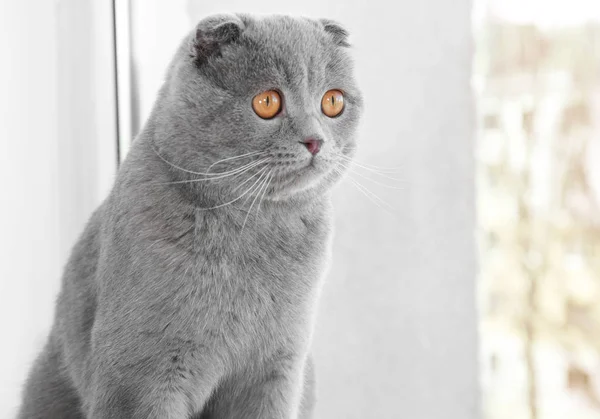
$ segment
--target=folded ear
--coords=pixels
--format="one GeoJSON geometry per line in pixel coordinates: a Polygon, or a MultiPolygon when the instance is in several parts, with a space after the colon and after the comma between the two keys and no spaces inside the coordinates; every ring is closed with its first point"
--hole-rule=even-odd
{"type": "Polygon", "coordinates": [[[348,38],[349,34],[347,30],[340,24],[332,20],[326,19],[320,19],[320,21],[323,26],[325,31],[330,34],[335,44],[339,46],[345,47],[349,47],[348,38]]]}
{"type": "Polygon", "coordinates": [[[191,54],[197,65],[202,65],[212,56],[219,56],[222,47],[228,44],[234,43],[239,38],[245,27],[243,21],[238,17],[234,15],[215,15],[202,20],[197,26],[192,41],[191,54]]]}

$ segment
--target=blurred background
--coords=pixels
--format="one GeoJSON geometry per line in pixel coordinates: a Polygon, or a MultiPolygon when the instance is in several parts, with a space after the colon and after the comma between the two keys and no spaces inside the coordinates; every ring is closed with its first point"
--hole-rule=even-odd
{"type": "Polygon", "coordinates": [[[600,417],[600,66],[600,3],[592,1],[476,0],[473,24],[476,46],[473,83],[477,104],[476,178],[480,275],[479,284],[483,403],[486,418],[558,419],[563,418],[589,419],[600,417]]]}
{"type": "Polygon", "coordinates": [[[350,29],[358,79],[365,93],[366,107],[360,134],[358,162],[400,169],[402,190],[386,188],[370,172],[354,173],[335,190],[336,230],[332,267],[324,288],[313,346],[318,372],[318,418],[569,419],[600,418],[600,3],[592,0],[421,0],[417,2],[310,0],[292,5],[270,0],[209,2],[194,0],[0,0],[0,175],[2,187],[0,205],[0,418],[12,418],[19,401],[20,386],[52,323],[53,305],[63,266],[73,244],[92,211],[108,193],[119,164],[148,115],[175,47],[200,18],[218,12],[278,13],[337,19],[350,29]]]}

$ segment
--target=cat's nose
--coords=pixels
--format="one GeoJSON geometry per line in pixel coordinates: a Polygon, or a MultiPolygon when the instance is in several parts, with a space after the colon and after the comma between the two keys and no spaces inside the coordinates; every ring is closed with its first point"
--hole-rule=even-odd
{"type": "Polygon", "coordinates": [[[320,151],[323,141],[319,139],[311,138],[307,138],[301,141],[300,141],[307,149],[312,155],[315,155],[320,151]]]}

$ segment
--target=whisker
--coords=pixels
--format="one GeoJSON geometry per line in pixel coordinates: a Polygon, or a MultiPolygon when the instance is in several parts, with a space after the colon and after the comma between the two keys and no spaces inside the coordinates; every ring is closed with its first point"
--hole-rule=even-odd
{"type": "Polygon", "coordinates": [[[247,168],[255,167],[261,163],[266,162],[272,160],[272,157],[267,157],[260,160],[251,162],[244,165],[238,168],[227,171],[226,172],[204,173],[204,176],[215,179],[220,177],[223,175],[232,175],[237,174],[247,168]]]}
{"type": "Polygon", "coordinates": [[[268,161],[272,159],[271,157],[267,157],[262,159],[248,163],[238,168],[234,169],[225,172],[205,173],[201,173],[209,179],[206,180],[217,179],[231,175],[239,174],[247,169],[254,167],[260,164],[268,161]]]}
{"type": "MultiPolygon", "coordinates": [[[[376,194],[363,185],[355,179],[349,176],[347,178],[355,188],[368,198],[371,202],[379,208],[387,212],[391,215],[395,216],[393,207],[392,207],[385,201],[376,194]]],[[[341,170],[338,167],[333,169],[339,173],[342,174],[341,170]]]]}
{"type": "MultiPolygon", "coordinates": [[[[239,185],[235,187],[232,191],[233,192],[237,191],[238,189],[250,180],[258,175],[263,172],[267,170],[268,170],[268,166],[266,166],[264,167],[256,173],[251,176],[239,185]]],[[[242,204],[245,204],[246,200],[245,202],[242,204]]]]}
{"type": "Polygon", "coordinates": [[[376,194],[360,183],[351,177],[348,178],[356,188],[364,194],[369,200],[380,208],[392,215],[395,215],[392,207],[385,201],[376,194]]]}
{"type": "Polygon", "coordinates": [[[210,176],[206,178],[185,180],[160,183],[161,184],[173,184],[192,183],[199,182],[212,181],[229,177],[240,175],[247,172],[251,169],[264,163],[266,163],[272,159],[270,158],[266,158],[255,162],[250,163],[228,173],[222,174],[215,174],[210,176]]]}
{"type": "Polygon", "coordinates": [[[384,167],[367,164],[368,163],[359,162],[343,154],[335,153],[336,156],[342,159],[344,159],[362,168],[370,170],[377,171],[381,173],[397,173],[402,169],[398,167],[384,167]]]}
{"type": "Polygon", "coordinates": [[[152,148],[155,154],[164,162],[176,169],[184,172],[196,175],[202,175],[202,173],[191,171],[178,166],[164,158],[157,150],[152,144],[152,148]]]}
{"type": "Polygon", "coordinates": [[[272,174],[274,169],[273,169],[269,172],[268,177],[268,182],[263,190],[261,199],[260,199],[257,207],[256,216],[258,217],[261,205],[266,195],[266,193],[273,179],[272,174]]]}
{"type": "MultiPolygon", "coordinates": [[[[236,202],[248,194],[254,187],[257,183],[261,181],[262,176],[264,175],[264,171],[268,168],[266,167],[257,172],[257,174],[263,172],[263,175],[260,176],[245,192],[236,198],[228,202],[213,207],[203,208],[198,208],[201,210],[209,210],[221,208],[236,202]]],[[[255,176],[256,176],[256,174],[244,182],[245,183],[250,179],[255,176]]]]}
{"type": "MultiPolygon", "coordinates": [[[[238,177],[239,176],[243,175],[245,172],[246,171],[242,172],[241,172],[234,175],[233,176],[231,180],[232,180],[238,177]]],[[[265,160],[266,159],[262,159],[265,161],[262,161],[267,163],[267,164],[274,159],[270,157],[265,160]]]]}
{"type": "Polygon", "coordinates": [[[396,186],[386,184],[370,178],[362,173],[352,169],[354,168],[347,166],[346,166],[342,163],[338,163],[338,165],[344,168],[350,172],[357,175],[378,185],[386,187],[392,189],[403,190],[404,188],[396,186]]]}
{"type": "Polygon", "coordinates": [[[223,159],[218,161],[211,164],[206,171],[208,174],[211,170],[211,168],[220,163],[227,161],[239,159],[244,157],[248,157],[257,155],[261,155],[267,153],[267,151],[254,151],[256,152],[252,152],[236,156],[223,159]]]}
{"type": "Polygon", "coordinates": [[[360,165],[360,164],[350,160],[348,160],[344,163],[348,163],[353,166],[362,169],[386,179],[392,180],[398,182],[406,182],[405,180],[390,176],[388,175],[394,173],[390,172],[384,172],[374,169],[360,165]]]}
{"type": "MultiPolygon", "coordinates": [[[[251,200],[252,195],[248,195],[250,196],[247,196],[245,200],[242,202],[241,207],[243,208],[249,200],[250,198],[251,200]]],[[[262,183],[259,188],[258,188],[254,190],[255,193],[257,189],[261,189],[260,188],[262,185],[262,183]]],[[[267,175],[268,177],[268,172],[267,175]]]]}
{"type": "MultiPolygon", "coordinates": [[[[224,172],[219,172],[213,173],[192,171],[181,167],[171,162],[162,156],[154,146],[152,146],[154,153],[164,162],[174,168],[183,172],[195,175],[204,176],[218,176],[227,174],[231,174],[238,171],[247,166],[245,165],[239,168],[224,172]]],[[[262,153],[267,153],[265,152],[259,152],[262,153]]],[[[253,163],[248,163],[249,165],[253,163]]]]}
{"type": "Polygon", "coordinates": [[[255,203],[257,199],[260,195],[262,188],[265,185],[268,178],[268,173],[263,182],[254,192],[258,191],[258,192],[254,198],[248,211],[246,214],[240,233],[241,234],[242,233],[244,229],[249,216],[255,203]]]}

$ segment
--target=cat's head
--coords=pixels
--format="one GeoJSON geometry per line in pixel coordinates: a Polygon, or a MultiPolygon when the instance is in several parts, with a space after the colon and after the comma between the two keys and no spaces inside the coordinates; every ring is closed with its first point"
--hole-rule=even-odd
{"type": "Polygon", "coordinates": [[[172,63],[157,106],[161,110],[155,114],[164,119],[163,127],[154,140],[157,149],[163,158],[189,175],[190,179],[206,179],[202,183],[234,188],[241,194],[246,191],[248,196],[260,194],[269,200],[281,200],[298,196],[312,196],[325,192],[340,178],[355,150],[355,134],[362,106],[361,94],[356,85],[346,32],[340,25],[332,21],[278,16],[256,18],[243,15],[220,15],[204,19],[185,40],[172,63]]]}

